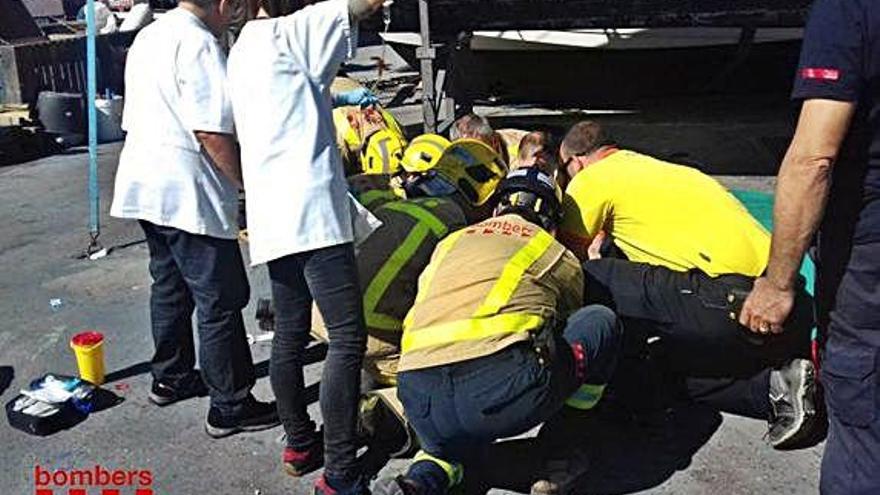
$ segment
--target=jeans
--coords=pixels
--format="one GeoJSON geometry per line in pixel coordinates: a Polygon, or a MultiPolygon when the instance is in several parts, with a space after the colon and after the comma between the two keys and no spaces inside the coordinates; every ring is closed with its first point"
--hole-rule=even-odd
{"type": "Polygon", "coordinates": [[[308,415],[304,392],[303,362],[305,349],[310,337],[312,302],[316,303],[325,323],[329,338],[329,346],[323,370],[319,401],[324,422],[325,476],[332,487],[338,488],[359,482],[360,473],[356,459],[357,447],[355,432],[360,383],[360,371],[366,344],[366,334],[363,317],[362,301],[352,243],[348,243],[287,256],[268,263],[275,313],[275,332],[270,363],[270,380],[276,398],[279,415],[291,447],[302,449],[315,441],[314,424],[308,415]]]}
{"type": "MultiPolygon", "coordinates": [[[[852,246],[841,277],[837,278],[833,287],[824,287],[826,294],[833,295],[833,299],[825,302],[831,309],[821,372],[829,418],[829,428],[821,469],[820,492],[829,495],[844,494],[855,495],[880,493],[880,379],[880,269],[880,242],[852,246]]],[[[820,275],[833,267],[820,265],[820,275]]]]}
{"type": "Polygon", "coordinates": [[[678,272],[662,267],[616,259],[604,258],[584,263],[588,299],[608,304],[619,314],[627,328],[636,327],[647,329],[646,334],[661,337],[665,367],[683,377],[687,391],[693,399],[724,411],[751,417],[766,419],[769,409],[769,368],[783,364],[792,358],[810,358],[810,334],[814,324],[812,300],[804,290],[797,291],[794,311],[784,325],[785,331],[779,335],[762,336],[753,334],[729,315],[737,311],[727,298],[732,291],[750,291],[753,278],[737,275],[726,275],[713,278],[699,271],[678,272]]]}
{"type": "Polygon", "coordinates": [[[237,241],[193,234],[170,227],[160,226],[141,220],[150,254],[149,268],[152,278],[150,308],[155,352],[152,359],[152,372],[154,379],[175,387],[192,372],[196,361],[191,315],[196,309],[199,337],[199,359],[202,376],[210,393],[211,405],[227,415],[237,414],[255,382],[255,372],[241,313],[249,298],[249,286],[237,241]]]}
{"type": "MultiPolygon", "coordinates": [[[[518,435],[538,425],[560,410],[565,402],[583,383],[602,384],[607,382],[614,370],[622,341],[621,328],[614,313],[604,307],[596,305],[583,308],[571,316],[562,335],[556,334],[548,339],[546,353],[535,351],[536,344],[541,339],[515,344],[489,356],[446,365],[403,372],[399,374],[398,393],[410,422],[417,434],[424,452],[451,464],[467,464],[477,461],[495,439],[518,435]],[[584,381],[578,379],[577,362],[572,351],[572,344],[580,344],[586,352],[584,381]]],[[[426,490],[426,495],[446,492],[450,484],[445,473],[436,462],[415,462],[407,475],[426,490]]]]}

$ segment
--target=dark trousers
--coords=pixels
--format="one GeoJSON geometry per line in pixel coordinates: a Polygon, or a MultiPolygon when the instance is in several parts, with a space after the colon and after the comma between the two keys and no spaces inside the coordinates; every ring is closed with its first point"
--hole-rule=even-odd
{"type": "Polygon", "coordinates": [[[255,373],[241,313],[249,298],[249,286],[237,241],[194,234],[140,220],[150,253],[150,272],[152,277],[150,309],[155,352],[152,361],[152,373],[154,378],[173,386],[186,378],[193,370],[196,360],[191,314],[196,310],[199,336],[199,358],[201,373],[210,393],[212,405],[225,414],[236,414],[255,382],[255,373]]]}
{"type": "MultiPolygon", "coordinates": [[[[607,308],[597,305],[584,308],[572,315],[562,335],[557,334],[548,339],[545,358],[540,358],[533,341],[516,344],[486,357],[442,366],[401,372],[398,377],[398,393],[410,422],[417,434],[424,452],[453,464],[466,464],[477,461],[495,439],[518,435],[536,426],[561,409],[564,403],[583,383],[605,384],[613,373],[622,340],[621,328],[614,313],[607,308]],[[576,362],[570,346],[575,343],[581,344],[586,352],[585,382],[577,378],[576,362]]],[[[426,489],[426,495],[445,493],[449,485],[446,474],[435,462],[415,462],[407,475],[426,489]]]]}
{"type": "Polygon", "coordinates": [[[324,423],[325,475],[332,486],[344,486],[358,480],[360,474],[356,461],[357,446],[355,432],[360,383],[360,371],[366,344],[366,333],[363,318],[362,301],[352,243],[348,243],[287,256],[268,263],[275,313],[275,332],[270,363],[270,381],[276,397],[279,415],[291,445],[296,448],[306,447],[315,440],[314,425],[306,409],[303,370],[305,349],[310,337],[312,302],[316,303],[325,323],[329,339],[329,347],[324,365],[320,391],[320,406],[324,423]]]}
{"type": "Polygon", "coordinates": [[[760,336],[739,325],[735,317],[737,309],[728,298],[733,291],[750,291],[753,278],[736,275],[727,275],[713,278],[699,271],[677,272],[664,267],[608,258],[585,262],[584,270],[587,281],[587,298],[610,305],[618,314],[627,328],[641,328],[647,336],[657,336],[661,338],[665,366],[683,377],[690,397],[724,411],[751,417],[766,418],[769,411],[769,381],[768,368],[782,364],[794,358],[810,356],[810,336],[814,323],[811,297],[803,290],[798,291],[792,316],[784,323],[785,330],[781,335],[760,336]]]}
{"type": "MultiPolygon", "coordinates": [[[[833,297],[821,372],[829,414],[829,430],[822,463],[820,489],[823,494],[866,495],[880,493],[880,382],[878,378],[880,347],[880,242],[853,246],[841,278],[833,287],[823,287],[826,293],[833,297]]],[[[833,267],[820,265],[820,275],[833,267]]]]}

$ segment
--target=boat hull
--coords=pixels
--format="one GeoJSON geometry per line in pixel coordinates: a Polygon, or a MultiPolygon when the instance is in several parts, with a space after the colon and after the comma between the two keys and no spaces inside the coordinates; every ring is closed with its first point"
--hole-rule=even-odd
{"type": "MultiPolygon", "coordinates": [[[[758,92],[789,91],[797,61],[800,44],[800,30],[758,31],[751,43],[738,43],[743,34],[737,29],[726,29],[724,35],[703,36],[697,28],[688,37],[682,29],[679,36],[632,36],[628,40],[614,39],[602,44],[601,37],[570,37],[567,44],[564,36],[546,37],[543,43],[538,36],[524,37],[520,41],[494,36],[474,35],[470,51],[458,52],[452,94],[476,100],[490,99],[501,101],[549,104],[618,105],[634,100],[668,95],[739,94],[758,92]]],[[[414,40],[390,36],[386,40],[410,64],[417,68],[414,40]]],[[[449,53],[440,50],[438,64],[445,64],[449,53]]]]}

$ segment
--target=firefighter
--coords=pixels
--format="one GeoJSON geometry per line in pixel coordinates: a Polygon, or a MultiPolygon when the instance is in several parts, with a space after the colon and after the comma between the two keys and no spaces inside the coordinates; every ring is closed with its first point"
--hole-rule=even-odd
{"type": "MultiPolygon", "coordinates": [[[[369,338],[363,367],[379,385],[390,386],[396,384],[396,373],[403,319],[415,300],[418,276],[426,266],[437,243],[448,234],[476,221],[486,219],[477,217],[479,207],[487,203],[507,171],[499,162],[491,160],[472,166],[479,169],[479,173],[468,173],[464,165],[469,161],[439,160],[429,172],[407,186],[407,199],[385,202],[371,211],[383,224],[359,246],[357,257],[358,273],[363,295],[364,313],[369,338]]],[[[314,325],[317,338],[326,340],[322,324],[314,325]]],[[[488,149],[480,142],[474,149],[488,149]]]]}
{"type": "Polygon", "coordinates": [[[565,405],[588,410],[597,404],[616,363],[623,332],[613,312],[602,306],[583,307],[583,277],[577,258],[552,237],[560,214],[561,191],[551,177],[534,168],[515,170],[499,185],[495,217],[455,232],[440,243],[420,279],[415,304],[406,316],[398,372],[398,394],[422,447],[406,475],[376,483],[374,494],[443,494],[462,480],[463,465],[478,460],[495,439],[521,434],[549,418],[565,405]]]}
{"type": "Polygon", "coordinates": [[[424,134],[413,139],[406,148],[400,160],[400,168],[393,174],[387,174],[361,173],[348,177],[349,189],[362,204],[372,211],[388,202],[406,198],[406,185],[435,167],[450,143],[446,138],[435,134],[424,134]]]}
{"type": "MultiPolygon", "coordinates": [[[[347,175],[362,173],[371,174],[393,174],[400,170],[402,157],[407,144],[403,131],[392,114],[376,104],[369,104],[365,106],[341,106],[333,110],[333,119],[336,130],[337,144],[341,153],[347,175]]],[[[348,93],[357,92],[353,90],[348,93]]]]}

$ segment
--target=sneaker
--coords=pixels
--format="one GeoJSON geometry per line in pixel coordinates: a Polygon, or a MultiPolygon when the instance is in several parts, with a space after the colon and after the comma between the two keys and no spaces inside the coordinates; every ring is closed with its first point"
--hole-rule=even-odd
{"type": "Polygon", "coordinates": [[[814,445],[823,438],[827,427],[827,420],[820,400],[815,367],[809,359],[795,359],[779,369],[772,370],[770,374],[770,397],[771,413],[768,422],[768,440],[775,449],[782,450],[798,449],[814,445]]]}
{"type": "Polygon", "coordinates": [[[295,477],[300,477],[313,471],[321,467],[324,460],[323,443],[320,439],[306,450],[297,450],[289,446],[285,447],[282,454],[282,465],[285,472],[289,475],[295,477]]]}
{"type": "Polygon", "coordinates": [[[245,400],[241,412],[233,416],[223,415],[214,405],[210,409],[205,424],[205,430],[212,438],[221,438],[241,432],[251,432],[264,430],[280,425],[275,402],[259,402],[250,394],[245,400]]]}
{"type": "Polygon", "coordinates": [[[208,391],[206,386],[198,373],[194,372],[184,379],[178,384],[173,385],[167,382],[154,379],[149,393],[148,398],[153,404],[162,407],[187,399],[195,397],[203,397],[208,395],[208,391]]]}
{"type": "Polygon", "coordinates": [[[314,495],[363,495],[371,493],[360,479],[347,489],[336,489],[331,486],[327,480],[324,473],[315,480],[314,489],[314,495]]]}

